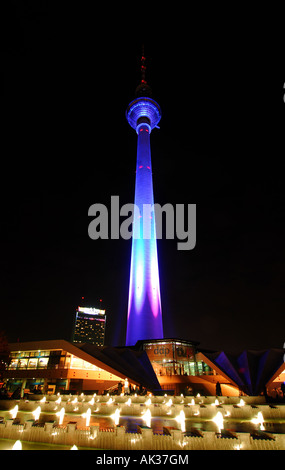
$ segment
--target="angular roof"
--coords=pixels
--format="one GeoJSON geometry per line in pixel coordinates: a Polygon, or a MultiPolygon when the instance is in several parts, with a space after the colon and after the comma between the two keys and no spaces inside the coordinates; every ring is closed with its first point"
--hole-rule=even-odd
{"type": "Polygon", "coordinates": [[[131,379],[138,384],[140,384],[150,390],[162,389],[160,385],[146,352],[144,351],[137,351],[132,349],[121,347],[121,348],[105,346],[106,347],[100,347],[87,343],[76,344],[76,347],[92,356],[108,366],[113,368],[117,371],[117,375],[122,375],[131,379]]]}
{"type": "Polygon", "coordinates": [[[221,370],[248,395],[259,395],[264,389],[266,385],[277,373],[280,369],[280,373],[283,365],[285,368],[284,359],[284,349],[268,349],[266,350],[247,350],[235,355],[223,351],[211,352],[202,351],[203,355],[221,370]]]}
{"type": "Polygon", "coordinates": [[[105,347],[98,347],[94,345],[86,343],[72,343],[65,340],[49,340],[45,341],[40,341],[17,343],[10,343],[9,347],[11,351],[15,351],[44,350],[49,349],[53,350],[60,349],[64,350],[123,379],[126,377],[137,385],[141,385],[145,387],[149,390],[157,390],[161,388],[155,373],[145,351],[138,351],[127,348],[105,347]]]}

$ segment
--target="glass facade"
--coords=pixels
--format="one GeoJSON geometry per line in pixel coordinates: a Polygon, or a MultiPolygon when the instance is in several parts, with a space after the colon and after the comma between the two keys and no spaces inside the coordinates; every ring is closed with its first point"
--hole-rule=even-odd
{"type": "Polygon", "coordinates": [[[191,342],[179,340],[160,340],[152,342],[143,342],[143,348],[146,352],[152,364],[154,370],[157,376],[165,376],[180,375],[189,376],[212,375],[213,371],[205,362],[196,360],[196,356],[195,345],[191,342]]]}

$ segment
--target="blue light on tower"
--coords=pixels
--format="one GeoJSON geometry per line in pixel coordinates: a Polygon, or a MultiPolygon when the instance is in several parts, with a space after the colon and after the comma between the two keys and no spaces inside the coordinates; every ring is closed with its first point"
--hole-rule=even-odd
{"type": "Polygon", "coordinates": [[[161,118],[161,111],[158,103],[151,98],[151,90],[145,80],[145,58],[142,56],[142,77],[141,82],[136,91],[137,98],[130,103],[126,112],[126,117],[131,127],[135,129],[138,135],[135,195],[135,204],[139,209],[139,216],[135,217],[133,223],[133,231],[128,310],[126,341],[127,346],[133,345],[140,339],[156,339],[163,338],[163,332],[158,263],[156,238],[155,217],[153,212],[151,220],[143,220],[143,204],[154,205],[150,142],[150,132],[156,127],[161,118]]]}

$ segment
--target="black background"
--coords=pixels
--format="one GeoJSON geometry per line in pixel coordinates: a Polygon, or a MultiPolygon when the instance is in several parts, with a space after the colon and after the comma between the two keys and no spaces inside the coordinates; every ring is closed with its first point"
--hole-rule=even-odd
{"type": "Polygon", "coordinates": [[[283,84],[284,38],[277,22],[279,11],[272,14],[244,11],[177,11],[159,9],[154,13],[149,5],[142,4],[134,10],[118,5],[89,9],[72,3],[62,7],[52,8],[48,2],[15,2],[11,13],[2,16],[2,86],[1,229],[1,326],[10,341],[21,341],[62,338],[70,339],[74,312],[84,296],[87,305],[107,308],[107,344],[124,344],[127,308],[131,242],[123,240],[91,240],[88,236],[88,207],[97,202],[110,206],[111,195],[120,195],[120,205],[134,201],[136,134],[125,119],[125,111],[140,80],[140,58],[143,43],[147,60],[147,79],[162,110],[160,130],[155,129],[151,136],[153,174],[155,201],[161,204],[197,203],[197,245],[193,251],[177,251],[177,240],[158,240],[159,263],[165,336],[197,340],[202,347],[236,351],[255,348],[282,347],[285,341],[284,316],[284,120],[283,84]]]}

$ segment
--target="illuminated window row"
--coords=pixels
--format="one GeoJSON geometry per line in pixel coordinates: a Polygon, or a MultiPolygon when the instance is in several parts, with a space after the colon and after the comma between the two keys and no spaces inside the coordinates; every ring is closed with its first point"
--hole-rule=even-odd
{"type": "Polygon", "coordinates": [[[62,355],[46,357],[39,358],[35,357],[30,357],[20,358],[12,357],[9,367],[10,370],[29,369],[49,369],[66,368],[86,370],[102,371],[102,369],[94,365],[75,356],[68,354],[70,355],[62,355]]]}

